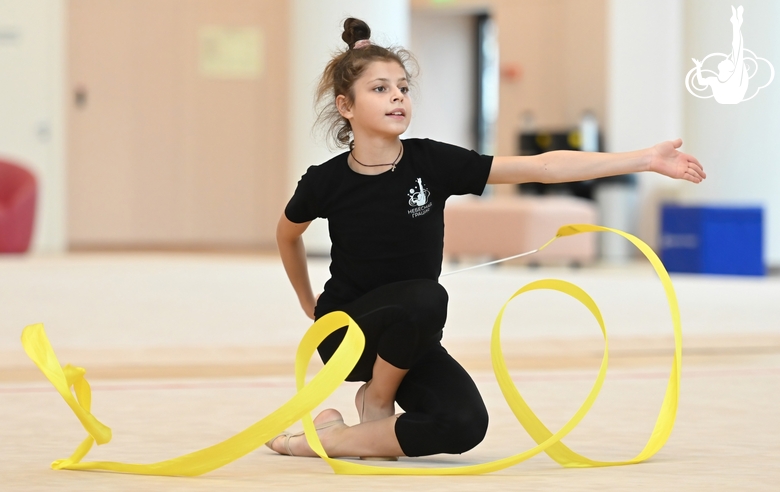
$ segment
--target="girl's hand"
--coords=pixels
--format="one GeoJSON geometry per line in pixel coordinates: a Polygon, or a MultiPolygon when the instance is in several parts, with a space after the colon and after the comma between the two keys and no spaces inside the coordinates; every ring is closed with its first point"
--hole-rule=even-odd
{"type": "Polygon", "coordinates": [[[654,145],[650,150],[650,159],[648,170],[676,179],[684,179],[696,183],[700,183],[706,176],[701,165],[695,157],[681,152],[677,150],[682,144],[682,139],[678,138],[677,140],[664,142],[654,145]]]}
{"type": "Polygon", "coordinates": [[[312,320],[316,319],[315,318],[314,312],[317,302],[318,298],[319,298],[321,294],[322,293],[318,294],[314,297],[314,301],[310,306],[306,306],[302,305],[304,311],[307,317],[308,317],[312,320]]]}

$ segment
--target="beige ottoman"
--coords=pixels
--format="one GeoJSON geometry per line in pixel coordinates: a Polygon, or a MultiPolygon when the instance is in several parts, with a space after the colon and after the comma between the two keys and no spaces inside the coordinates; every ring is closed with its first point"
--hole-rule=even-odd
{"type": "MultiPolygon", "coordinates": [[[[568,224],[580,223],[597,224],[597,210],[595,204],[589,200],[567,196],[507,196],[482,199],[476,198],[455,199],[448,202],[444,211],[445,221],[444,254],[449,260],[458,260],[469,257],[497,259],[511,256],[539,248],[555,235],[559,227],[568,224]]],[[[570,237],[560,238],[541,252],[513,261],[536,264],[585,264],[595,260],[597,249],[597,235],[593,232],[570,237]]]]}

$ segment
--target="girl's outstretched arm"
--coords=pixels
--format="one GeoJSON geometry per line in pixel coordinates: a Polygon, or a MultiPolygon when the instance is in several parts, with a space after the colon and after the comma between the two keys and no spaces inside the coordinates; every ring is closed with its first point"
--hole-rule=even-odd
{"type": "Polygon", "coordinates": [[[308,272],[305,249],[302,237],[303,232],[307,229],[311,221],[303,223],[293,223],[282,213],[277,226],[276,237],[281,259],[288,277],[298,297],[300,303],[305,313],[310,319],[314,319],[315,300],[312,289],[308,272]]]}
{"type": "Polygon", "coordinates": [[[684,179],[697,184],[707,177],[701,165],[695,157],[676,150],[683,144],[680,138],[675,140],[663,142],[647,149],[620,153],[583,152],[577,151],[553,151],[532,156],[517,156],[495,157],[488,180],[488,184],[513,184],[535,182],[548,184],[578,181],[645,171],[651,171],[677,179],[684,179]]]}

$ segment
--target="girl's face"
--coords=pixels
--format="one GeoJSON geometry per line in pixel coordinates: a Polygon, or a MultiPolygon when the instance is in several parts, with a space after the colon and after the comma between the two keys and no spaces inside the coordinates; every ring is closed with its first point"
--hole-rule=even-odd
{"type": "Polygon", "coordinates": [[[341,95],[337,97],[336,102],[340,113],[350,121],[354,136],[375,136],[395,138],[405,132],[409,125],[412,113],[411,101],[409,95],[409,85],[404,69],[395,61],[374,61],[368,65],[363,73],[353,84],[354,102],[350,107],[345,96],[341,95]]]}

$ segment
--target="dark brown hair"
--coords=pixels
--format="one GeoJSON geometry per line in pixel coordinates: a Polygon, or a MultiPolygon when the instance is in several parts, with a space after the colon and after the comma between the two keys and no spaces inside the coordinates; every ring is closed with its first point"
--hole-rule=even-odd
{"type": "Polygon", "coordinates": [[[410,85],[417,74],[417,64],[412,54],[403,48],[395,47],[386,48],[373,43],[357,49],[353,48],[358,41],[370,39],[371,30],[363,20],[348,18],[344,21],[342,39],[349,46],[346,50],[337,52],[327,65],[320,79],[315,96],[315,105],[317,116],[315,127],[323,127],[329,144],[333,143],[337,147],[350,147],[352,130],[349,121],[338,112],[335,101],[339,95],[344,95],[350,105],[354,103],[353,84],[362,74],[370,63],[377,61],[395,61],[403,68],[410,85]]]}

